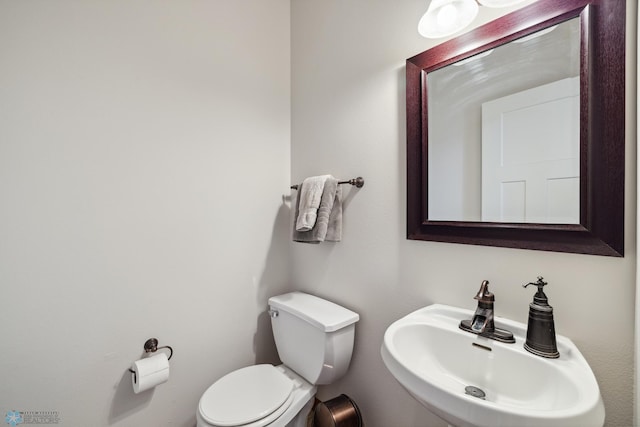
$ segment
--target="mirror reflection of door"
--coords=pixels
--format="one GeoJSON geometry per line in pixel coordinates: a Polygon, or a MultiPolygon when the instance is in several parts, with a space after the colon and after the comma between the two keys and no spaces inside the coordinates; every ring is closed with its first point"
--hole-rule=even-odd
{"type": "Polygon", "coordinates": [[[561,80],[487,102],[482,105],[482,221],[499,222],[579,224],[579,195],[580,191],[579,168],[579,78],[575,77],[561,80]]]}
{"type": "MultiPolygon", "coordinates": [[[[558,210],[544,215],[548,218],[555,217],[557,221],[540,219],[544,216],[529,210],[526,221],[521,219],[523,207],[518,202],[503,212],[503,220],[497,215],[484,218],[482,204],[483,195],[482,180],[482,105],[490,101],[580,75],[580,23],[577,17],[564,22],[426,73],[428,91],[427,104],[427,138],[428,142],[427,165],[427,217],[429,221],[543,222],[561,224],[578,223],[577,217],[579,205],[572,206],[569,212],[564,212],[558,203],[549,204],[558,210]]],[[[525,149],[537,156],[541,138],[531,138],[533,145],[525,149]]],[[[557,180],[554,187],[571,186],[571,182],[557,180]]],[[[578,119],[574,122],[576,135],[580,132],[580,123],[578,119]]],[[[517,184],[505,186],[505,193],[516,188],[517,184]]],[[[523,132],[526,136],[532,132],[526,126],[526,120],[523,132]]],[[[565,192],[559,190],[551,193],[549,197],[565,192]]],[[[539,205],[531,202],[531,207],[539,205]]]]}

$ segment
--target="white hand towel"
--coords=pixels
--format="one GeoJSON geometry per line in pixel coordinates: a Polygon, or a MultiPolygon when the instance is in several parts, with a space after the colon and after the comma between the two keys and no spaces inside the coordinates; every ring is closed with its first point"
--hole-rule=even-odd
{"type": "Polygon", "coordinates": [[[296,220],[296,231],[308,231],[312,229],[315,224],[317,217],[317,213],[326,180],[331,175],[321,175],[323,176],[318,176],[306,178],[300,187],[298,196],[299,200],[299,213],[296,220]]]}

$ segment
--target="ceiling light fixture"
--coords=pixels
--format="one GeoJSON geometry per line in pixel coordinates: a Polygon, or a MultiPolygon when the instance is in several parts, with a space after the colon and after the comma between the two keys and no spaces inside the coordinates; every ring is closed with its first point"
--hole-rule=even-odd
{"type": "Polygon", "coordinates": [[[525,0],[432,0],[426,12],[419,21],[418,27],[418,31],[423,37],[430,38],[439,38],[446,37],[461,30],[470,24],[474,20],[478,13],[479,8],[478,3],[483,6],[492,8],[507,7],[521,2],[525,0]]]}

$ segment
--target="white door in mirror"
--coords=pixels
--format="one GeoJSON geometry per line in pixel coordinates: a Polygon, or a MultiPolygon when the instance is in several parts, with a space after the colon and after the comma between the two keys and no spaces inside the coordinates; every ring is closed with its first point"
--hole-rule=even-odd
{"type": "Polygon", "coordinates": [[[579,140],[580,128],[579,77],[574,77],[561,80],[484,103],[482,107],[482,221],[498,222],[574,224],[579,224],[580,190],[580,151],[579,140]]]}

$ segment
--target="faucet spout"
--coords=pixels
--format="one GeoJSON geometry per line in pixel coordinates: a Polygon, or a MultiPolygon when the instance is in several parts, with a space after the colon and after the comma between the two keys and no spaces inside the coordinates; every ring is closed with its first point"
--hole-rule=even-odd
{"type": "Polygon", "coordinates": [[[482,334],[480,333],[490,332],[495,329],[493,322],[493,317],[492,313],[487,313],[484,309],[482,313],[478,313],[478,309],[472,318],[471,325],[471,330],[477,333],[482,334]]]}

